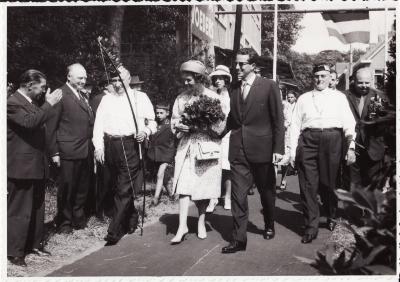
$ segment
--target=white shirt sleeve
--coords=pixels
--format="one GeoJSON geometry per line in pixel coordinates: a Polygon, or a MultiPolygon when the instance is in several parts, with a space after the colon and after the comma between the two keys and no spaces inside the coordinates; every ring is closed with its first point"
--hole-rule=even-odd
{"type": "Polygon", "coordinates": [[[106,99],[106,95],[105,97],[103,97],[99,105],[97,110],[96,115],[93,132],[93,142],[95,149],[95,150],[99,150],[104,151],[104,121],[105,109],[104,104],[106,99]]]}
{"type": "Polygon", "coordinates": [[[147,94],[143,93],[142,96],[142,100],[141,98],[142,104],[138,106],[141,107],[143,106],[144,110],[144,116],[143,118],[147,119],[148,123],[148,125],[143,128],[143,131],[145,131],[148,137],[149,136],[153,134],[157,131],[157,124],[155,120],[155,117],[154,108],[152,104],[150,99],[148,98],[147,94]]]}
{"type": "Polygon", "coordinates": [[[301,107],[302,101],[301,96],[295,105],[291,119],[291,123],[289,128],[290,132],[289,137],[290,135],[290,158],[294,160],[296,156],[296,152],[298,144],[298,139],[300,135],[301,128],[302,122],[302,111],[301,107]]]}

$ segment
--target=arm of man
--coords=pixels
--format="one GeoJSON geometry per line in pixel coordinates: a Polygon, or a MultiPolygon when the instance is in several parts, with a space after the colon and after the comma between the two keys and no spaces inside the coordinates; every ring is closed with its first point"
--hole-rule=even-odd
{"type": "Polygon", "coordinates": [[[284,153],[284,133],[285,135],[284,126],[284,122],[282,102],[279,88],[277,83],[271,81],[272,83],[270,90],[269,110],[272,121],[273,139],[273,151],[274,155],[273,160],[275,162],[279,162],[282,157],[284,153]]]}
{"type": "Polygon", "coordinates": [[[144,104],[139,106],[141,107],[143,106],[145,115],[142,120],[147,119],[148,123],[142,130],[146,133],[147,137],[157,132],[157,122],[155,121],[155,117],[154,108],[152,104],[150,99],[148,97],[144,92],[142,98],[143,103],[144,104]]]}
{"type": "Polygon", "coordinates": [[[59,150],[57,142],[56,134],[63,109],[62,102],[60,102],[53,106],[50,111],[50,116],[46,123],[46,142],[48,145],[48,150],[49,154],[51,157],[60,155],[59,154],[59,150]]]}
{"type": "Polygon", "coordinates": [[[343,146],[347,146],[348,150],[347,151],[346,158],[348,166],[356,161],[355,150],[355,144],[354,140],[356,139],[356,134],[355,130],[356,122],[347,99],[343,94],[341,101],[342,103],[342,114],[343,122],[342,120],[343,126],[343,131],[345,136],[346,144],[343,144],[343,146]]]}
{"type": "Polygon", "coordinates": [[[298,141],[300,134],[302,119],[301,112],[301,108],[302,100],[300,96],[295,106],[292,116],[291,120],[291,124],[289,128],[290,132],[289,131],[290,141],[290,162],[293,168],[294,168],[295,164],[296,152],[298,144],[298,141]]]}
{"type": "Polygon", "coordinates": [[[103,163],[104,163],[104,109],[104,101],[107,100],[103,98],[100,103],[97,109],[93,132],[93,139],[92,137],[93,144],[95,148],[95,157],[98,162],[103,163]]]}
{"type": "Polygon", "coordinates": [[[23,106],[8,100],[7,105],[7,119],[20,126],[27,129],[32,130],[37,128],[45,124],[48,119],[50,115],[51,106],[47,101],[42,105],[38,111],[34,112],[29,112],[25,110],[23,106]]]}

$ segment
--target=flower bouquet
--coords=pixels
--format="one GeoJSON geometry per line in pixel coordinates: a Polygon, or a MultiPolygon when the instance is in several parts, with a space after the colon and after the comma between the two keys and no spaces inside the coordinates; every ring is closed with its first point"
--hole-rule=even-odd
{"type": "Polygon", "coordinates": [[[380,116],[384,115],[385,111],[385,103],[387,102],[376,94],[374,97],[371,97],[371,101],[368,108],[368,120],[373,120],[379,117],[380,116]]]}
{"type": "Polygon", "coordinates": [[[192,131],[205,131],[209,132],[211,130],[211,126],[225,119],[225,114],[223,113],[220,100],[209,97],[205,95],[199,95],[199,98],[192,103],[185,106],[184,112],[181,117],[181,123],[190,127],[192,131]]]}

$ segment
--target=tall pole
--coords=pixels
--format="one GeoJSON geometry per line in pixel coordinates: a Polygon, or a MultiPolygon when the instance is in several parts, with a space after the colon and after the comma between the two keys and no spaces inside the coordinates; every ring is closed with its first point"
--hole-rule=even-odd
{"type": "Polygon", "coordinates": [[[242,18],[242,5],[236,5],[236,11],[235,26],[234,37],[233,52],[233,56],[237,56],[236,55],[240,47],[241,32],[242,18]]]}
{"type": "MultiPolygon", "coordinates": [[[[388,17],[387,12],[388,10],[386,6],[385,8],[385,25],[384,29],[385,41],[384,58],[384,76],[386,75],[387,71],[387,67],[386,63],[388,60],[388,32],[387,28],[388,24],[388,17]]],[[[384,80],[385,82],[385,79],[384,80]]]]}
{"type": "Polygon", "coordinates": [[[277,81],[277,45],[278,37],[277,39],[278,21],[278,5],[279,4],[275,3],[274,10],[274,38],[273,63],[273,80],[276,81],[277,81]]]}

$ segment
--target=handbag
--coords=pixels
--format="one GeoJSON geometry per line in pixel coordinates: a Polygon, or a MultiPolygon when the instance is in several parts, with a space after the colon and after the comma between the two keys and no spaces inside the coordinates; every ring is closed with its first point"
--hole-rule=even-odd
{"type": "Polygon", "coordinates": [[[219,145],[214,142],[213,142],[207,141],[209,142],[198,142],[197,145],[197,150],[196,159],[199,160],[210,160],[219,159],[221,156],[221,150],[220,145],[219,145]]]}

